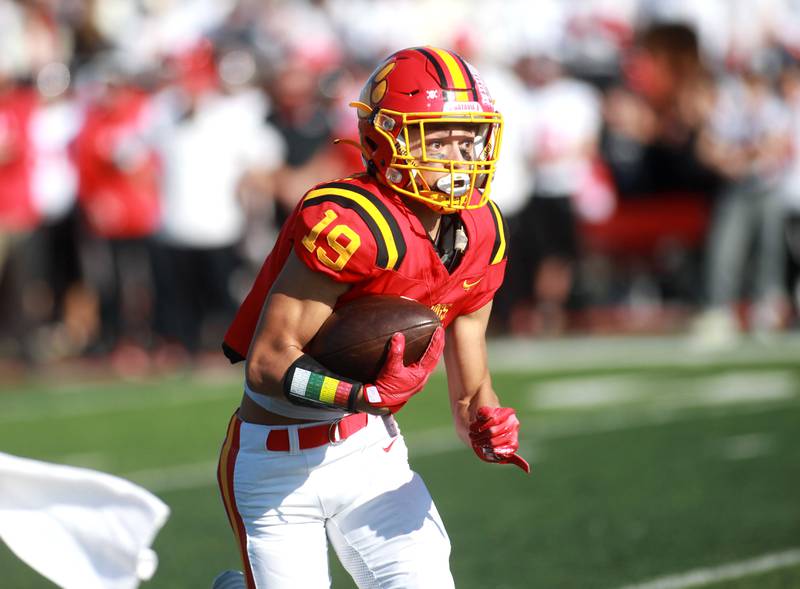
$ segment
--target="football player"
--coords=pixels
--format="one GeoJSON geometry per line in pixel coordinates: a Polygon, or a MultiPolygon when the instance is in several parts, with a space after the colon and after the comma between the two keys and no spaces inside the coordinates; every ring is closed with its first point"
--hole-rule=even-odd
{"type": "MultiPolygon", "coordinates": [[[[408,464],[406,447],[393,415],[422,388],[443,353],[456,432],[482,461],[530,468],[517,453],[519,423],[513,409],[502,407],[493,388],[487,364],[485,334],[495,291],[502,282],[506,263],[507,233],[501,213],[489,197],[504,123],[477,71],[454,52],[429,46],[400,50],[377,67],[355,103],[365,170],[353,176],[316,185],[306,194],[291,215],[227,333],[223,347],[231,361],[246,361],[244,399],[229,425],[219,462],[218,479],[225,507],[241,551],[246,587],[328,587],[327,541],[359,587],[454,587],[449,565],[450,542],[426,486],[408,464]],[[393,335],[387,360],[375,382],[365,383],[329,371],[303,350],[336,306],[372,293],[408,297],[434,309],[442,323],[419,362],[403,365],[403,334],[393,335]]],[[[236,575],[224,574],[218,583],[236,583],[236,575]]]]}

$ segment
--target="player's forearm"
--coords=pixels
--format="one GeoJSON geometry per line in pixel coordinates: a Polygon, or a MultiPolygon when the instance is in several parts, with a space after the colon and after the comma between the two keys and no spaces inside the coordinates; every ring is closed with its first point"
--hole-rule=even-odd
{"type": "Polygon", "coordinates": [[[451,409],[453,414],[455,430],[457,435],[465,444],[469,445],[469,438],[468,434],[469,430],[469,403],[459,401],[459,402],[452,404],[451,409]]]}
{"type": "Polygon", "coordinates": [[[303,350],[329,316],[339,295],[345,291],[346,286],[338,285],[305,267],[297,258],[292,256],[288,260],[266,300],[259,323],[248,354],[245,372],[248,385],[253,391],[277,397],[283,396],[283,382],[287,371],[294,362],[303,355],[303,350]]]}
{"type": "Polygon", "coordinates": [[[485,331],[490,305],[470,316],[459,317],[449,328],[447,344],[444,354],[450,400],[456,432],[465,443],[469,444],[469,425],[474,419],[479,406],[498,406],[499,402],[492,386],[487,359],[485,341],[485,331]]]}
{"type": "Polygon", "coordinates": [[[462,390],[459,395],[454,395],[451,390],[451,409],[453,414],[456,431],[459,437],[468,445],[470,444],[469,435],[469,425],[474,421],[478,408],[483,406],[490,407],[499,407],[500,403],[498,398],[491,385],[490,381],[481,384],[469,392],[462,390]]]}
{"type": "Polygon", "coordinates": [[[297,342],[276,339],[272,341],[263,341],[254,346],[247,360],[245,372],[247,385],[252,390],[258,393],[279,397],[283,397],[283,379],[288,369],[302,354],[302,350],[297,342]]]}

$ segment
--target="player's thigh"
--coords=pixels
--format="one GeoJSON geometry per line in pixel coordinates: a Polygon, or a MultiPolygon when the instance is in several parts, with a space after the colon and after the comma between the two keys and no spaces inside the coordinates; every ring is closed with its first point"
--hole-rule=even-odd
{"type": "Polygon", "coordinates": [[[264,426],[233,422],[234,429],[239,425],[238,448],[226,442],[225,447],[232,447],[228,453],[224,448],[220,464],[220,480],[224,502],[242,553],[244,567],[251,573],[257,588],[268,587],[314,589],[330,587],[327,557],[327,543],[324,524],[325,515],[321,509],[318,494],[308,482],[308,462],[303,454],[292,455],[284,452],[270,452],[265,449],[264,426]]]}
{"type": "Polygon", "coordinates": [[[326,589],[330,587],[330,580],[327,556],[327,541],[324,524],[321,520],[316,522],[283,524],[272,522],[262,526],[259,522],[250,522],[247,531],[247,550],[249,562],[256,588],[305,589],[326,589]]]}
{"type": "Polygon", "coordinates": [[[329,539],[343,565],[353,577],[360,588],[407,589],[435,587],[439,589],[454,587],[449,565],[450,542],[439,514],[427,488],[419,475],[411,471],[407,462],[405,444],[399,439],[390,452],[395,455],[390,460],[381,447],[373,448],[373,471],[376,475],[370,489],[353,505],[329,520],[327,527],[329,539]]]}
{"type": "Polygon", "coordinates": [[[261,459],[257,457],[240,454],[237,460],[233,492],[237,514],[240,519],[245,537],[242,543],[245,552],[244,565],[250,569],[257,588],[306,589],[320,589],[330,587],[324,517],[319,507],[318,496],[305,484],[306,478],[302,473],[305,461],[302,455],[261,459]]]}

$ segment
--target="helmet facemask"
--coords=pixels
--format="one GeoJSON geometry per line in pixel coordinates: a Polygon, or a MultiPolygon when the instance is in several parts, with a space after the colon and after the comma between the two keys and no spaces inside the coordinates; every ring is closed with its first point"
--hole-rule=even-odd
{"type": "Polygon", "coordinates": [[[350,104],[357,108],[360,145],[368,172],[395,193],[424,203],[434,210],[444,212],[482,207],[487,202],[501,142],[502,117],[496,110],[488,89],[476,69],[454,52],[440,48],[427,46],[408,48],[395,52],[377,67],[363,87],[357,101],[350,104]],[[430,135],[448,125],[450,137],[432,151],[428,142],[430,135]],[[470,148],[464,153],[459,131],[467,128],[470,148]]]}
{"type": "Polygon", "coordinates": [[[495,171],[502,133],[502,117],[498,112],[484,113],[478,112],[402,113],[380,109],[373,119],[374,128],[386,141],[391,148],[391,159],[387,164],[385,180],[393,191],[424,202],[433,209],[446,213],[466,209],[480,208],[488,201],[492,177],[495,171]],[[445,159],[443,154],[432,153],[429,143],[430,136],[440,130],[451,130],[460,128],[468,129],[472,142],[461,150],[459,159],[445,159]],[[442,175],[430,185],[424,176],[432,174],[442,175]]]}

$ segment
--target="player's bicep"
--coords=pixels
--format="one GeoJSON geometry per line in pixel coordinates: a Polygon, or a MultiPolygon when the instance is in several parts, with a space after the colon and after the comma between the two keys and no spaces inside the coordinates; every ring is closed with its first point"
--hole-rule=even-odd
{"type": "Polygon", "coordinates": [[[281,380],[289,366],[302,354],[302,350],[313,337],[332,312],[337,300],[348,288],[347,284],[334,281],[324,274],[312,270],[291,254],[267,297],[247,360],[246,372],[248,384],[253,390],[266,394],[282,395],[281,380]]]}

